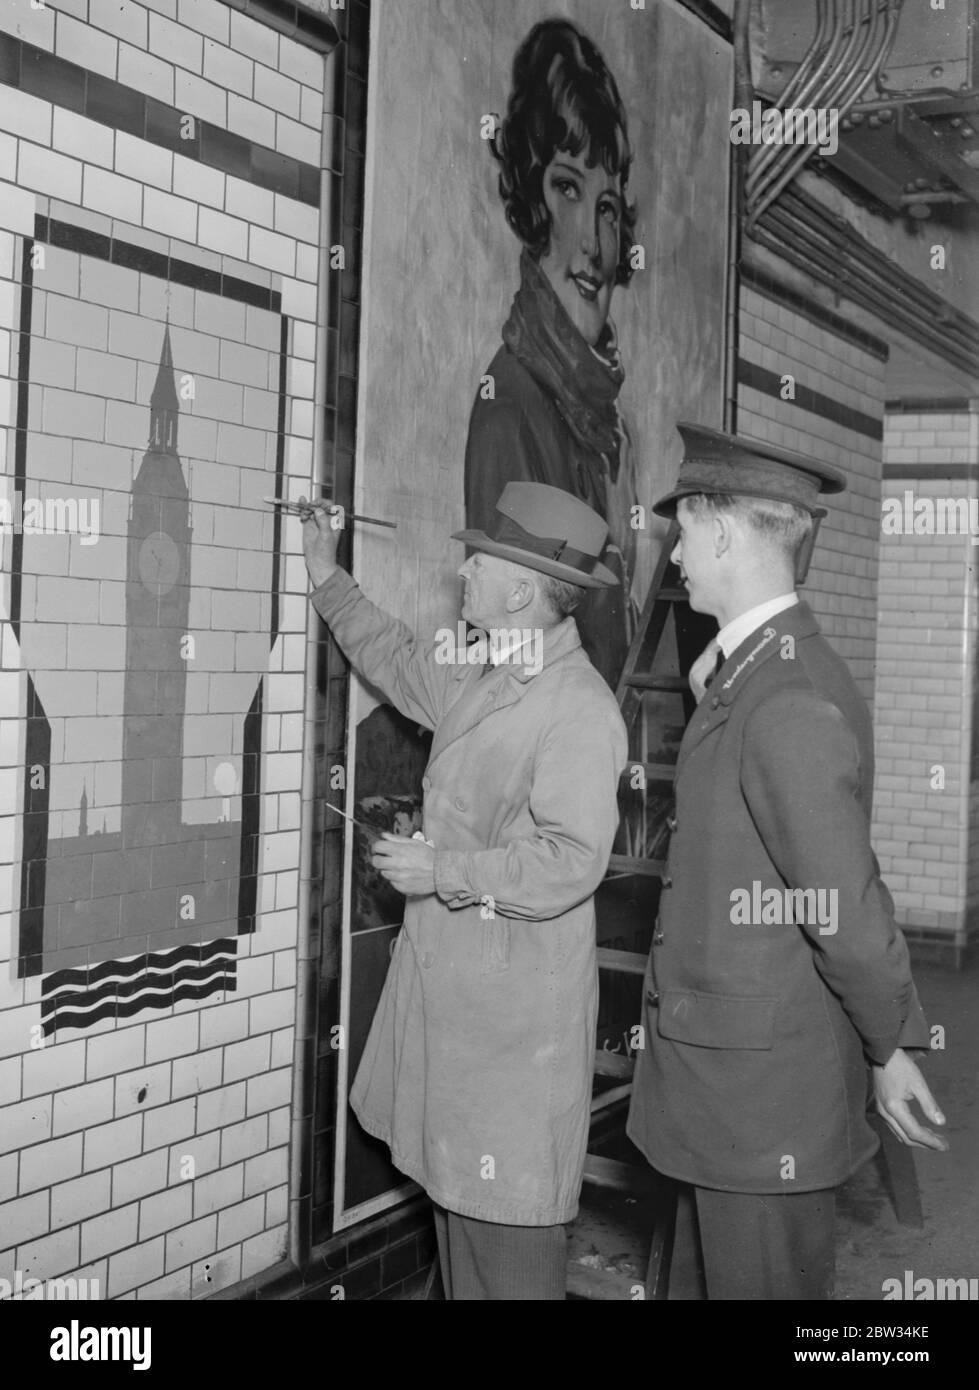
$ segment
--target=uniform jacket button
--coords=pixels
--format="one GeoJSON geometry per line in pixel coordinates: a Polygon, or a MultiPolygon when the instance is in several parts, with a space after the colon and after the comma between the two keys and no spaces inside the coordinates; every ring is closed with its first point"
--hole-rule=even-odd
{"type": "Polygon", "coordinates": [[[674,815],[669,815],[666,820],[667,827],[671,833],[674,833],[677,829],[678,824],[677,819],[674,815]]]}
{"type": "Polygon", "coordinates": [[[468,807],[468,804],[463,797],[456,797],[454,800],[454,804],[457,809],[464,812],[468,807]]]}
{"type": "Polygon", "coordinates": [[[716,696],[711,699],[711,708],[716,710],[720,704],[720,698],[716,696]]]}
{"type": "Polygon", "coordinates": [[[662,878],[662,887],[667,890],[673,886],[673,878],[667,875],[662,878]]]}
{"type": "Polygon", "coordinates": [[[653,943],[657,945],[662,943],[664,940],[664,935],[662,931],[657,931],[653,937],[653,943]]]}
{"type": "Polygon", "coordinates": [[[655,1006],[659,1004],[659,993],[655,991],[648,991],[646,996],[648,1004],[655,1006]]]}
{"type": "Polygon", "coordinates": [[[435,962],[435,955],[431,952],[425,952],[422,957],[422,964],[424,969],[431,969],[435,962]]]}

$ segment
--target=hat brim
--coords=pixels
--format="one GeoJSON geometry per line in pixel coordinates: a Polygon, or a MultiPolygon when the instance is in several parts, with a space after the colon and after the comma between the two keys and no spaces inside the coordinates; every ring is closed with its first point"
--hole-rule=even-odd
{"type": "MultiPolygon", "coordinates": [[[[712,487],[710,492],[737,497],[752,497],[762,500],[781,501],[808,511],[813,516],[825,513],[825,509],[815,505],[809,505],[790,495],[777,493],[775,489],[753,490],[741,488],[722,488],[712,487]]],[[[656,515],[669,519],[675,518],[677,505],[679,501],[689,497],[703,495],[705,491],[704,485],[675,489],[654,503],[651,509],[656,515]]]]}
{"type": "Polygon", "coordinates": [[[589,574],[571,566],[536,555],[526,550],[494,541],[481,530],[465,530],[452,534],[452,539],[461,541],[472,548],[547,574],[553,577],[584,588],[611,588],[620,586],[620,581],[615,574],[599,561],[589,574]]]}

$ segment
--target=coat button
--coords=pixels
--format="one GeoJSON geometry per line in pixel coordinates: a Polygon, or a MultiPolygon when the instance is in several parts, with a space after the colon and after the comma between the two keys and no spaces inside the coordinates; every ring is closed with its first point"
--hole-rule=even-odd
{"type": "Polygon", "coordinates": [[[647,991],[646,997],[647,1001],[650,1005],[657,1006],[659,1003],[659,993],[655,991],[647,991]]]}
{"type": "Polygon", "coordinates": [[[422,957],[422,967],[427,970],[431,969],[435,962],[436,956],[431,952],[425,952],[422,957]]]}
{"type": "Polygon", "coordinates": [[[716,710],[720,704],[720,698],[716,696],[711,699],[711,708],[716,710]]]}
{"type": "Polygon", "coordinates": [[[672,877],[668,876],[664,876],[662,879],[662,888],[667,889],[671,888],[673,885],[673,881],[672,877]]]}
{"type": "Polygon", "coordinates": [[[671,833],[675,833],[678,824],[677,819],[674,815],[669,815],[666,820],[667,827],[671,833]]]}
{"type": "Polygon", "coordinates": [[[657,931],[653,937],[653,944],[657,945],[661,944],[664,940],[664,935],[662,931],[657,931]]]}
{"type": "Polygon", "coordinates": [[[455,797],[454,802],[455,808],[461,811],[464,811],[468,809],[468,804],[464,798],[460,797],[455,797]]]}

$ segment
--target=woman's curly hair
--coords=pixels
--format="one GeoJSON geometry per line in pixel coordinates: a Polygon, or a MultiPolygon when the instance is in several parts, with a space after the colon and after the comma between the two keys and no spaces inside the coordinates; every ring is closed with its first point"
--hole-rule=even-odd
{"type": "Polygon", "coordinates": [[[579,155],[583,150],[590,165],[601,161],[607,171],[621,180],[623,199],[616,284],[626,284],[632,275],[630,256],[636,219],[636,204],[629,204],[625,195],[632,158],[625,112],[615,81],[595,44],[569,21],[551,19],[535,25],[514,56],[511,91],[505,115],[489,145],[500,165],[499,188],[509,225],[534,256],[546,252],[550,235],[550,216],[544,203],[543,172],[558,151],[579,155]]]}

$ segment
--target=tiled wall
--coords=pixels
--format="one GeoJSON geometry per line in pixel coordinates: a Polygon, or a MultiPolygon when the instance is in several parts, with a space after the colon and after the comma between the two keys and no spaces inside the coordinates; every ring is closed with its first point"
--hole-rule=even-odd
{"type": "MultiPolygon", "coordinates": [[[[976,589],[977,549],[968,534],[882,534],[875,721],[878,759],[874,831],[883,873],[895,899],[899,919],[912,937],[939,942],[958,953],[965,944],[967,911],[979,901],[974,842],[970,845],[970,752],[977,628],[976,589]]],[[[883,499],[906,499],[976,499],[977,417],[975,411],[937,408],[888,413],[884,443],[883,499]]],[[[973,840],[976,833],[975,781],[971,786],[973,840]]]]}
{"type": "Polygon", "coordinates": [[[847,334],[827,316],[815,317],[775,287],[754,284],[746,278],[741,294],[738,432],[800,451],[840,468],[849,477],[849,490],[840,500],[828,499],[829,514],[822,524],[805,592],[828,638],[843,655],[868,701],[872,700],[875,632],[882,423],[886,350],[865,335],[847,334]],[[794,378],[795,399],[782,399],[783,377],[794,378]]]}
{"type": "MultiPolygon", "coordinates": [[[[0,470],[7,485],[32,439],[18,427],[24,409],[41,422],[50,484],[100,502],[108,532],[87,551],[72,537],[44,669],[69,703],[118,688],[127,612],[127,497],[144,452],[165,321],[169,317],[176,383],[192,373],[196,394],[180,403],[179,446],[194,528],[190,628],[229,656],[203,660],[204,680],[188,681],[183,754],[231,718],[228,692],[236,674],[255,670],[262,692],[254,931],[228,930],[221,986],[203,998],[181,994],[174,974],[162,1009],[116,981],[113,1007],[96,1021],[41,1028],[47,965],[25,970],[20,927],[23,860],[31,855],[24,819],[29,670],[21,640],[40,601],[26,575],[17,595],[10,577],[19,560],[13,535],[3,535],[0,781],[0,1276],[50,1278],[77,1273],[99,1278],[103,1297],[188,1297],[209,1294],[276,1263],[286,1248],[288,1155],[294,1040],[300,784],[307,586],[295,521],[275,527],[261,494],[307,488],[311,467],[324,61],[322,54],[215,0],[53,0],[35,9],[25,0],[5,0],[0,10],[0,470]],[[25,243],[34,237],[49,253],[33,270],[31,333],[25,334],[25,243]],[[286,324],[285,351],[248,335],[262,316],[286,324]],[[240,626],[264,635],[264,650],[235,638],[234,594],[245,604],[240,626]],[[92,642],[88,658],[71,652],[85,623],[92,642]],[[226,599],[224,616],[203,607],[205,592],[226,599]],[[23,625],[10,621],[16,599],[23,625]]],[[[99,717],[96,705],[87,759],[102,767],[118,757],[120,715],[99,717]]],[[[119,811],[87,785],[88,839],[119,811]]],[[[147,958],[131,950],[141,984],[149,992],[147,958]]],[[[241,767],[240,728],[228,760],[241,767]]],[[[194,800],[185,769],[184,802],[194,800]]]]}

